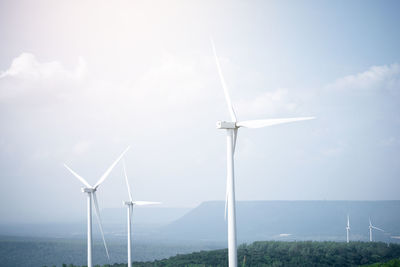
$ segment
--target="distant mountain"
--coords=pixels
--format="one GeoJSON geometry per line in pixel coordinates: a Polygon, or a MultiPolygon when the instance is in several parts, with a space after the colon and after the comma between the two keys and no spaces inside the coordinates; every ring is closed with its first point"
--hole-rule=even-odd
{"type": "MultiPolygon", "coordinates": [[[[283,240],[287,241],[300,240],[320,240],[345,241],[347,213],[350,217],[350,240],[369,241],[369,217],[375,227],[383,228],[386,232],[373,231],[374,240],[400,243],[400,201],[238,201],[237,206],[237,227],[239,243],[263,240],[283,240]]],[[[224,217],[224,201],[211,201],[202,203],[197,207],[190,210],[186,208],[140,207],[135,208],[134,213],[133,235],[135,240],[148,241],[169,241],[173,242],[188,241],[218,244],[225,244],[227,237],[227,227],[224,217]]],[[[0,235],[17,236],[79,238],[84,238],[86,234],[86,225],[85,221],[73,223],[21,224],[0,224],[0,235]]],[[[125,240],[126,232],[126,209],[106,209],[102,211],[105,233],[107,238],[125,240]]],[[[94,234],[97,238],[99,234],[97,223],[94,221],[94,234]]]]}
{"type": "MultiPolygon", "coordinates": [[[[133,211],[134,217],[134,223],[137,224],[143,225],[143,224],[160,226],[168,224],[178,219],[191,210],[191,208],[179,207],[164,207],[156,205],[150,206],[136,206],[133,211]]],[[[101,211],[104,223],[121,224],[126,224],[127,209],[123,205],[119,208],[106,208],[101,211]]]]}
{"type": "MultiPolygon", "coordinates": [[[[374,226],[384,229],[384,233],[377,231],[373,232],[374,240],[389,242],[400,242],[390,236],[400,236],[400,201],[238,201],[237,206],[237,229],[239,242],[249,242],[259,240],[327,240],[344,241],[347,217],[349,213],[351,230],[350,235],[351,240],[367,241],[369,237],[369,217],[374,226]]],[[[212,201],[203,203],[177,220],[161,229],[160,237],[172,239],[212,241],[227,240],[227,226],[224,220],[224,201],[212,201]]]]}
{"type": "MultiPolygon", "coordinates": [[[[21,223],[0,223],[0,235],[9,236],[41,237],[81,238],[86,236],[86,212],[83,217],[66,222],[21,223]]],[[[188,212],[191,208],[175,207],[160,207],[156,206],[140,207],[134,207],[134,232],[137,237],[143,236],[145,238],[155,232],[162,226],[164,226],[178,219],[188,212]]],[[[125,238],[126,228],[126,209],[121,204],[121,208],[108,208],[101,210],[102,220],[106,235],[113,238],[117,237],[125,238]]],[[[96,237],[99,233],[94,213],[93,215],[94,231],[93,233],[96,237]]]]}

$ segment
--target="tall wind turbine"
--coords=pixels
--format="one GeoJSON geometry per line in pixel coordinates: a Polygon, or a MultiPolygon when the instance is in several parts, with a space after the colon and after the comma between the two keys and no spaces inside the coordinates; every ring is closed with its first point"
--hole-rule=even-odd
{"type": "Polygon", "coordinates": [[[229,267],[237,267],[237,250],[236,227],[235,204],[234,166],[234,157],[237,135],[238,130],[240,127],[249,128],[259,128],[271,126],[279,124],[314,119],[314,117],[286,118],[243,121],[238,121],[233,107],[225,80],[223,76],[213,40],[211,38],[211,42],[218,71],[231,119],[231,121],[217,121],[217,129],[225,129],[227,134],[227,176],[226,187],[225,210],[225,219],[228,213],[228,241],[229,267]]]}
{"type": "Polygon", "coordinates": [[[126,172],[125,160],[124,162],[123,160],[123,166],[125,179],[128,191],[130,201],[126,201],[122,202],[127,206],[127,235],[127,239],[128,247],[127,245],[128,259],[128,267],[132,267],[131,249],[131,245],[132,243],[131,239],[132,233],[131,235],[132,229],[131,230],[132,221],[133,207],[137,205],[138,206],[161,204],[160,202],[140,201],[133,201],[133,200],[128,179],[126,172]]]}
{"type": "Polygon", "coordinates": [[[346,229],[347,239],[347,243],[349,243],[349,234],[350,228],[349,215],[347,215],[347,224],[346,229]]]}
{"type": "Polygon", "coordinates": [[[370,218],[369,220],[369,232],[370,242],[374,241],[373,240],[372,235],[372,229],[375,229],[383,232],[385,231],[381,229],[372,225],[371,220],[370,218]]]}
{"type": "Polygon", "coordinates": [[[129,146],[112,164],[100,178],[96,184],[92,186],[82,177],[75,172],[65,164],[64,165],[74,176],[82,182],[85,187],[82,188],[82,192],[87,194],[87,245],[88,245],[87,249],[87,253],[88,267],[93,267],[92,260],[92,199],[95,207],[95,212],[101,233],[104,245],[108,259],[110,259],[105,239],[99,210],[98,203],[96,195],[96,192],[99,186],[104,182],[115,166],[120,160],[129,148],[129,146]]]}

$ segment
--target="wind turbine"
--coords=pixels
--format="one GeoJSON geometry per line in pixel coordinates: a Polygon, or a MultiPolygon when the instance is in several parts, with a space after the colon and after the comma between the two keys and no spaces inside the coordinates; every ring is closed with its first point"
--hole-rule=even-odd
{"type": "Polygon", "coordinates": [[[372,225],[371,220],[369,217],[369,232],[370,242],[371,242],[373,241],[372,236],[372,229],[375,229],[383,232],[385,231],[381,229],[372,225]]]}
{"type": "Polygon", "coordinates": [[[347,224],[346,229],[347,239],[347,243],[349,243],[349,234],[350,228],[349,215],[347,215],[347,224]]]}
{"type": "Polygon", "coordinates": [[[87,249],[87,253],[88,267],[93,267],[92,260],[92,199],[95,207],[95,212],[101,233],[104,245],[108,259],[110,259],[105,239],[99,210],[98,203],[96,195],[96,192],[99,186],[104,182],[115,166],[120,160],[129,148],[128,146],[123,152],[112,164],[100,178],[96,184],[92,186],[82,177],[75,172],[65,164],[64,165],[74,176],[82,182],[85,187],[82,188],[82,192],[87,194],[87,240],[88,238],[87,245],[88,245],[87,249]]]}
{"type": "Polygon", "coordinates": [[[286,118],[243,121],[238,121],[233,107],[225,80],[223,76],[213,40],[211,38],[211,42],[218,71],[231,119],[231,121],[217,121],[217,129],[225,129],[227,133],[227,177],[226,186],[225,209],[225,220],[228,212],[228,241],[229,267],[237,267],[237,250],[236,227],[235,204],[234,166],[234,157],[237,135],[239,127],[250,128],[261,128],[286,123],[314,119],[314,117],[286,118]]]}
{"type": "Polygon", "coordinates": [[[130,187],[126,171],[125,161],[123,161],[123,166],[125,179],[128,191],[130,201],[126,201],[122,202],[127,206],[127,227],[128,231],[127,235],[128,251],[128,267],[132,267],[131,248],[132,241],[131,240],[131,229],[132,219],[133,207],[137,205],[138,206],[161,204],[160,202],[140,201],[133,201],[132,195],[130,189],[130,187]]]}

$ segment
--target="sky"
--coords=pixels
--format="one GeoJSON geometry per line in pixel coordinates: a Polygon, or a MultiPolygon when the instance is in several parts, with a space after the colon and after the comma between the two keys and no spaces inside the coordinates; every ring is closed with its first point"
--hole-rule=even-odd
{"type": "MultiPolygon", "coordinates": [[[[307,116],[316,116],[316,120],[301,122],[261,129],[239,129],[236,158],[236,200],[399,200],[400,168],[400,37],[400,1],[240,1],[101,1],[22,1],[0,0],[0,222],[34,222],[74,220],[84,216],[86,205],[81,183],[62,166],[64,162],[93,185],[128,145],[132,146],[125,158],[134,199],[161,201],[165,207],[195,207],[204,201],[225,199],[226,149],[225,132],[215,128],[216,121],[230,119],[209,39],[213,38],[236,113],[239,120],[307,116]]],[[[97,191],[101,208],[123,208],[122,201],[129,199],[120,163],[97,191]]]]}

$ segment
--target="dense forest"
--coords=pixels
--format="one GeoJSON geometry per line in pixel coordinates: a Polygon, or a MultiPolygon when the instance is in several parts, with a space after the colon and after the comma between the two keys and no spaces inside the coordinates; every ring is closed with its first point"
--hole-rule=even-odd
{"type": "MultiPolygon", "coordinates": [[[[239,266],[327,266],[359,266],[363,265],[377,267],[400,266],[400,245],[372,242],[353,242],[349,243],[304,241],[300,242],[288,242],[266,241],[264,242],[255,242],[249,245],[245,244],[241,245],[238,250],[239,266]]],[[[228,266],[227,253],[227,249],[221,249],[221,250],[205,251],[171,257],[168,259],[158,260],[150,262],[134,262],[133,267],[223,267],[228,266]]],[[[105,265],[102,267],[123,267],[128,266],[125,264],[115,264],[111,265],[105,265]]],[[[76,267],[78,266],[64,264],[63,267],[76,267]]]]}

